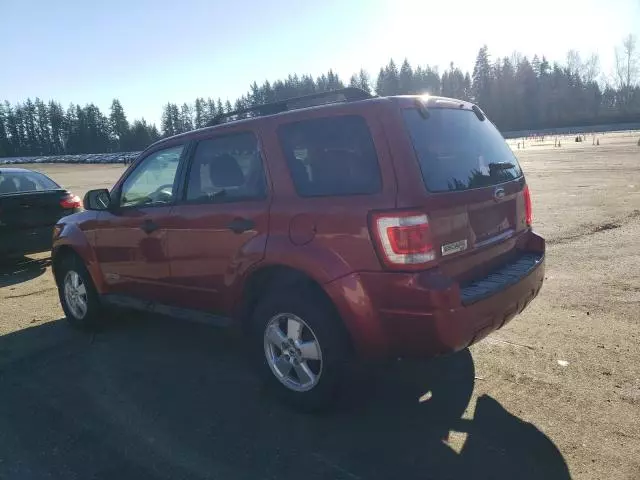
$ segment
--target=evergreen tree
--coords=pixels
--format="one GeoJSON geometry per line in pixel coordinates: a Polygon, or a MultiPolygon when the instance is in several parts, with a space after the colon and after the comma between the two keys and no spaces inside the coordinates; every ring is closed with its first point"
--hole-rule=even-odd
{"type": "Polygon", "coordinates": [[[115,149],[118,151],[123,151],[128,149],[128,144],[129,125],[123,108],[119,100],[113,99],[111,106],[111,110],[109,118],[109,126],[115,145],[115,149]]]}
{"type": "Polygon", "coordinates": [[[265,103],[264,89],[258,86],[257,82],[254,81],[250,87],[250,92],[248,96],[250,106],[255,106],[260,105],[265,103]]]}
{"type": "MultiPolygon", "coordinates": [[[[305,75],[301,77],[300,88],[300,95],[306,95],[311,94],[317,91],[317,87],[315,82],[313,78],[309,75],[305,75]]],[[[266,82],[265,86],[268,86],[268,82],[266,82]]]]}
{"type": "Polygon", "coordinates": [[[70,154],[83,153],[88,153],[83,151],[84,147],[81,143],[80,122],[81,110],[79,106],[76,107],[74,104],[70,104],[67,110],[65,118],[65,136],[66,140],[65,145],[65,152],[70,154]]]}
{"type": "Polygon", "coordinates": [[[384,76],[383,91],[382,95],[386,96],[397,95],[400,93],[399,76],[398,70],[394,61],[391,59],[388,64],[384,71],[384,76]]]}
{"type": "Polygon", "coordinates": [[[533,69],[536,76],[540,78],[541,72],[541,62],[537,54],[535,54],[531,63],[533,69]]]}
{"type": "Polygon", "coordinates": [[[12,154],[10,143],[8,130],[6,125],[6,121],[5,106],[0,102],[0,157],[4,157],[11,156],[12,154]]]}
{"type": "Polygon", "coordinates": [[[545,56],[543,54],[542,60],[540,64],[540,70],[538,75],[542,77],[548,75],[550,72],[550,65],[545,56]]]}
{"type": "Polygon", "coordinates": [[[466,77],[459,68],[455,67],[452,61],[449,69],[443,73],[441,83],[442,83],[441,94],[446,97],[461,99],[468,99],[470,86],[470,78],[467,73],[466,77]]]}
{"type": "Polygon", "coordinates": [[[193,119],[192,110],[190,106],[186,103],[184,103],[181,108],[180,116],[180,120],[182,127],[182,131],[184,132],[188,131],[193,130],[193,119]]]}
{"type": "Polygon", "coordinates": [[[424,69],[418,65],[414,73],[414,94],[421,94],[440,95],[442,91],[441,79],[437,69],[428,66],[424,69]]]}
{"type": "Polygon", "coordinates": [[[41,145],[40,147],[37,131],[37,126],[36,109],[35,105],[31,99],[29,97],[22,108],[23,122],[26,139],[26,147],[27,155],[39,155],[41,151],[41,145]]]}
{"type": "Polygon", "coordinates": [[[201,128],[205,126],[206,122],[207,115],[205,109],[206,104],[203,98],[197,98],[194,103],[194,125],[196,129],[201,128]]]}
{"type": "MultiPolygon", "coordinates": [[[[244,104],[243,99],[238,98],[235,102],[233,108],[234,111],[236,111],[244,109],[244,104]]],[[[239,119],[247,118],[247,114],[239,114],[235,117],[239,119]]]]}
{"type": "Polygon", "coordinates": [[[207,110],[205,119],[205,123],[207,124],[217,116],[218,112],[215,100],[210,97],[207,100],[207,110]]]}
{"type": "Polygon", "coordinates": [[[403,62],[399,73],[398,86],[398,93],[403,94],[407,94],[414,93],[413,71],[406,57],[403,62]]]}
{"type": "Polygon", "coordinates": [[[327,81],[326,90],[330,91],[339,89],[344,88],[344,85],[337,74],[336,75],[331,68],[328,72],[326,77],[327,81]]]}
{"type": "Polygon", "coordinates": [[[468,72],[467,72],[464,77],[463,86],[463,95],[461,98],[465,100],[470,101],[472,97],[472,87],[471,78],[468,72]]]}
{"type": "Polygon", "coordinates": [[[134,121],[131,127],[130,133],[131,145],[131,150],[136,151],[143,150],[148,146],[158,140],[160,136],[155,125],[148,125],[144,119],[134,121]]]}
{"type": "Polygon", "coordinates": [[[8,135],[9,155],[16,156],[27,155],[24,148],[25,144],[25,141],[22,136],[22,131],[21,120],[18,113],[20,107],[17,104],[15,109],[5,100],[4,110],[6,121],[6,130],[8,135]]]}
{"type": "Polygon", "coordinates": [[[89,104],[83,108],[76,105],[76,116],[75,128],[72,129],[72,134],[68,140],[70,153],[93,153],[110,152],[111,143],[109,121],[100,111],[98,107],[93,104],[89,104]]]}
{"type": "MultiPolygon", "coordinates": [[[[517,52],[490,64],[488,48],[484,45],[477,54],[472,76],[451,63],[441,76],[436,67],[414,67],[405,58],[399,70],[392,59],[380,69],[375,82],[375,92],[380,95],[415,94],[442,95],[476,101],[502,131],[633,121],[640,117],[640,87],[636,74],[640,65],[633,37],[628,37],[618,54],[616,66],[616,84],[602,88],[596,79],[599,75],[598,55],[592,55],[583,62],[578,51],[568,51],[565,64],[550,64],[544,56],[535,55],[531,62],[517,52]]],[[[96,105],[89,104],[84,107],[71,104],[66,112],[58,102],[27,99],[23,102],[12,105],[6,101],[0,105],[0,156],[21,156],[51,154],[104,152],[142,149],[160,137],[157,128],[141,119],[129,124],[118,99],[112,102],[108,117],[102,114],[96,105]]],[[[206,125],[212,118],[222,113],[318,92],[342,88],[344,84],[334,70],[330,69],[315,79],[309,75],[292,73],[280,79],[250,84],[248,91],[233,101],[198,97],[193,104],[178,105],[168,102],[162,109],[161,132],[166,137],[206,125]]],[[[371,93],[373,84],[367,73],[361,69],[349,78],[349,85],[371,93]]]]}
{"type": "Polygon", "coordinates": [[[385,87],[385,72],[383,68],[380,68],[380,70],[377,77],[376,84],[376,94],[380,96],[384,96],[385,95],[384,91],[385,87]]]}
{"type": "MultiPolygon", "coordinates": [[[[327,76],[323,74],[317,78],[316,81],[316,87],[318,92],[325,92],[329,90],[329,86],[327,76]]],[[[276,82],[277,83],[273,85],[275,86],[278,83],[276,82]]]]}
{"type": "Polygon", "coordinates": [[[450,75],[448,71],[445,70],[441,78],[441,95],[445,97],[452,97],[453,95],[453,90],[452,83],[450,79],[450,75]]]}
{"type": "Polygon", "coordinates": [[[487,107],[491,101],[490,97],[491,71],[491,67],[489,61],[488,49],[486,45],[479,50],[473,71],[472,80],[472,91],[474,101],[483,108],[487,107]]]}
{"type": "Polygon", "coordinates": [[[161,123],[161,127],[162,135],[166,137],[172,136],[178,133],[177,129],[177,125],[174,125],[174,119],[172,113],[172,103],[167,103],[163,108],[161,123]]]}
{"type": "Polygon", "coordinates": [[[41,99],[36,98],[34,102],[37,120],[36,129],[37,142],[39,146],[39,155],[50,155],[54,153],[52,143],[50,128],[50,120],[47,106],[41,99]]]}
{"type": "Polygon", "coordinates": [[[365,70],[361,68],[358,74],[358,87],[368,93],[371,93],[372,90],[370,82],[370,78],[368,74],[365,70]]]}
{"type": "Polygon", "coordinates": [[[518,123],[516,128],[520,129],[535,128],[539,127],[539,108],[537,85],[537,78],[534,70],[531,64],[525,56],[517,67],[515,80],[517,85],[517,90],[516,105],[518,106],[517,113],[518,123]]]}
{"type": "Polygon", "coordinates": [[[65,153],[65,118],[64,111],[61,105],[51,100],[48,105],[50,128],[51,133],[52,153],[56,155],[65,153]]]}

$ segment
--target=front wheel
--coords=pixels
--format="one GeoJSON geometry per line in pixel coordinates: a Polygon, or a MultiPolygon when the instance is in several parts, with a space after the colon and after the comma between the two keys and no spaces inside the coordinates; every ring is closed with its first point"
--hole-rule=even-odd
{"type": "Polygon", "coordinates": [[[331,304],[319,294],[311,290],[303,291],[285,291],[268,294],[260,301],[253,314],[253,331],[255,352],[258,356],[259,369],[273,391],[287,403],[298,409],[305,411],[321,410],[330,406],[338,397],[341,384],[347,371],[349,356],[349,343],[347,333],[331,304]]]}
{"type": "Polygon", "coordinates": [[[91,277],[85,266],[77,256],[69,255],[61,261],[61,267],[58,273],[58,288],[61,305],[68,321],[73,327],[85,330],[94,329],[100,325],[101,309],[100,302],[91,277]]]}

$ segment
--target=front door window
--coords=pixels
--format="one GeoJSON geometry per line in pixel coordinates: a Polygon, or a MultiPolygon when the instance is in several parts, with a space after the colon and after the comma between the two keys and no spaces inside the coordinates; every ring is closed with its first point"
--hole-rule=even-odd
{"type": "Polygon", "coordinates": [[[156,152],[147,157],[124,182],[119,204],[123,207],[144,207],[164,205],[173,203],[175,192],[175,181],[180,159],[184,146],[179,146],[156,152]]]}

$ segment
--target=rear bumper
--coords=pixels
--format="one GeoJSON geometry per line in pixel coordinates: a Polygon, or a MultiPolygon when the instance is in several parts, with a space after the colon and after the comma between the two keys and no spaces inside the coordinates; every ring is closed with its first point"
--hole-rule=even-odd
{"type": "Polygon", "coordinates": [[[426,357],[458,351],[478,341],[507,323],[527,306],[539,292],[544,278],[544,239],[531,232],[524,249],[518,251],[511,261],[485,277],[461,286],[437,269],[416,273],[357,273],[328,284],[328,293],[334,300],[353,338],[360,355],[366,358],[405,357],[426,357]]]}

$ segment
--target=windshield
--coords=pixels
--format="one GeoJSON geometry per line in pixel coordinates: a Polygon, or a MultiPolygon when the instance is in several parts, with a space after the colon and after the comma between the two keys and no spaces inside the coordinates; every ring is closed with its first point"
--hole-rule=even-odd
{"type": "Polygon", "coordinates": [[[421,169],[423,179],[428,190],[434,192],[470,189],[494,185],[518,178],[522,175],[519,165],[511,150],[493,124],[487,120],[481,121],[473,111],[443,108],[431,108],[426,117],[417,109],[407,109],[403,111],[404,120],[409,131],[421,169]]]}
{"type": "Polygon", "coordinates": [[[0,172],[0,195],[4,194],[21,193],[36,191],[54,190],[60,188],[57,184],[47,177],[37,172],[0,172]]]}

